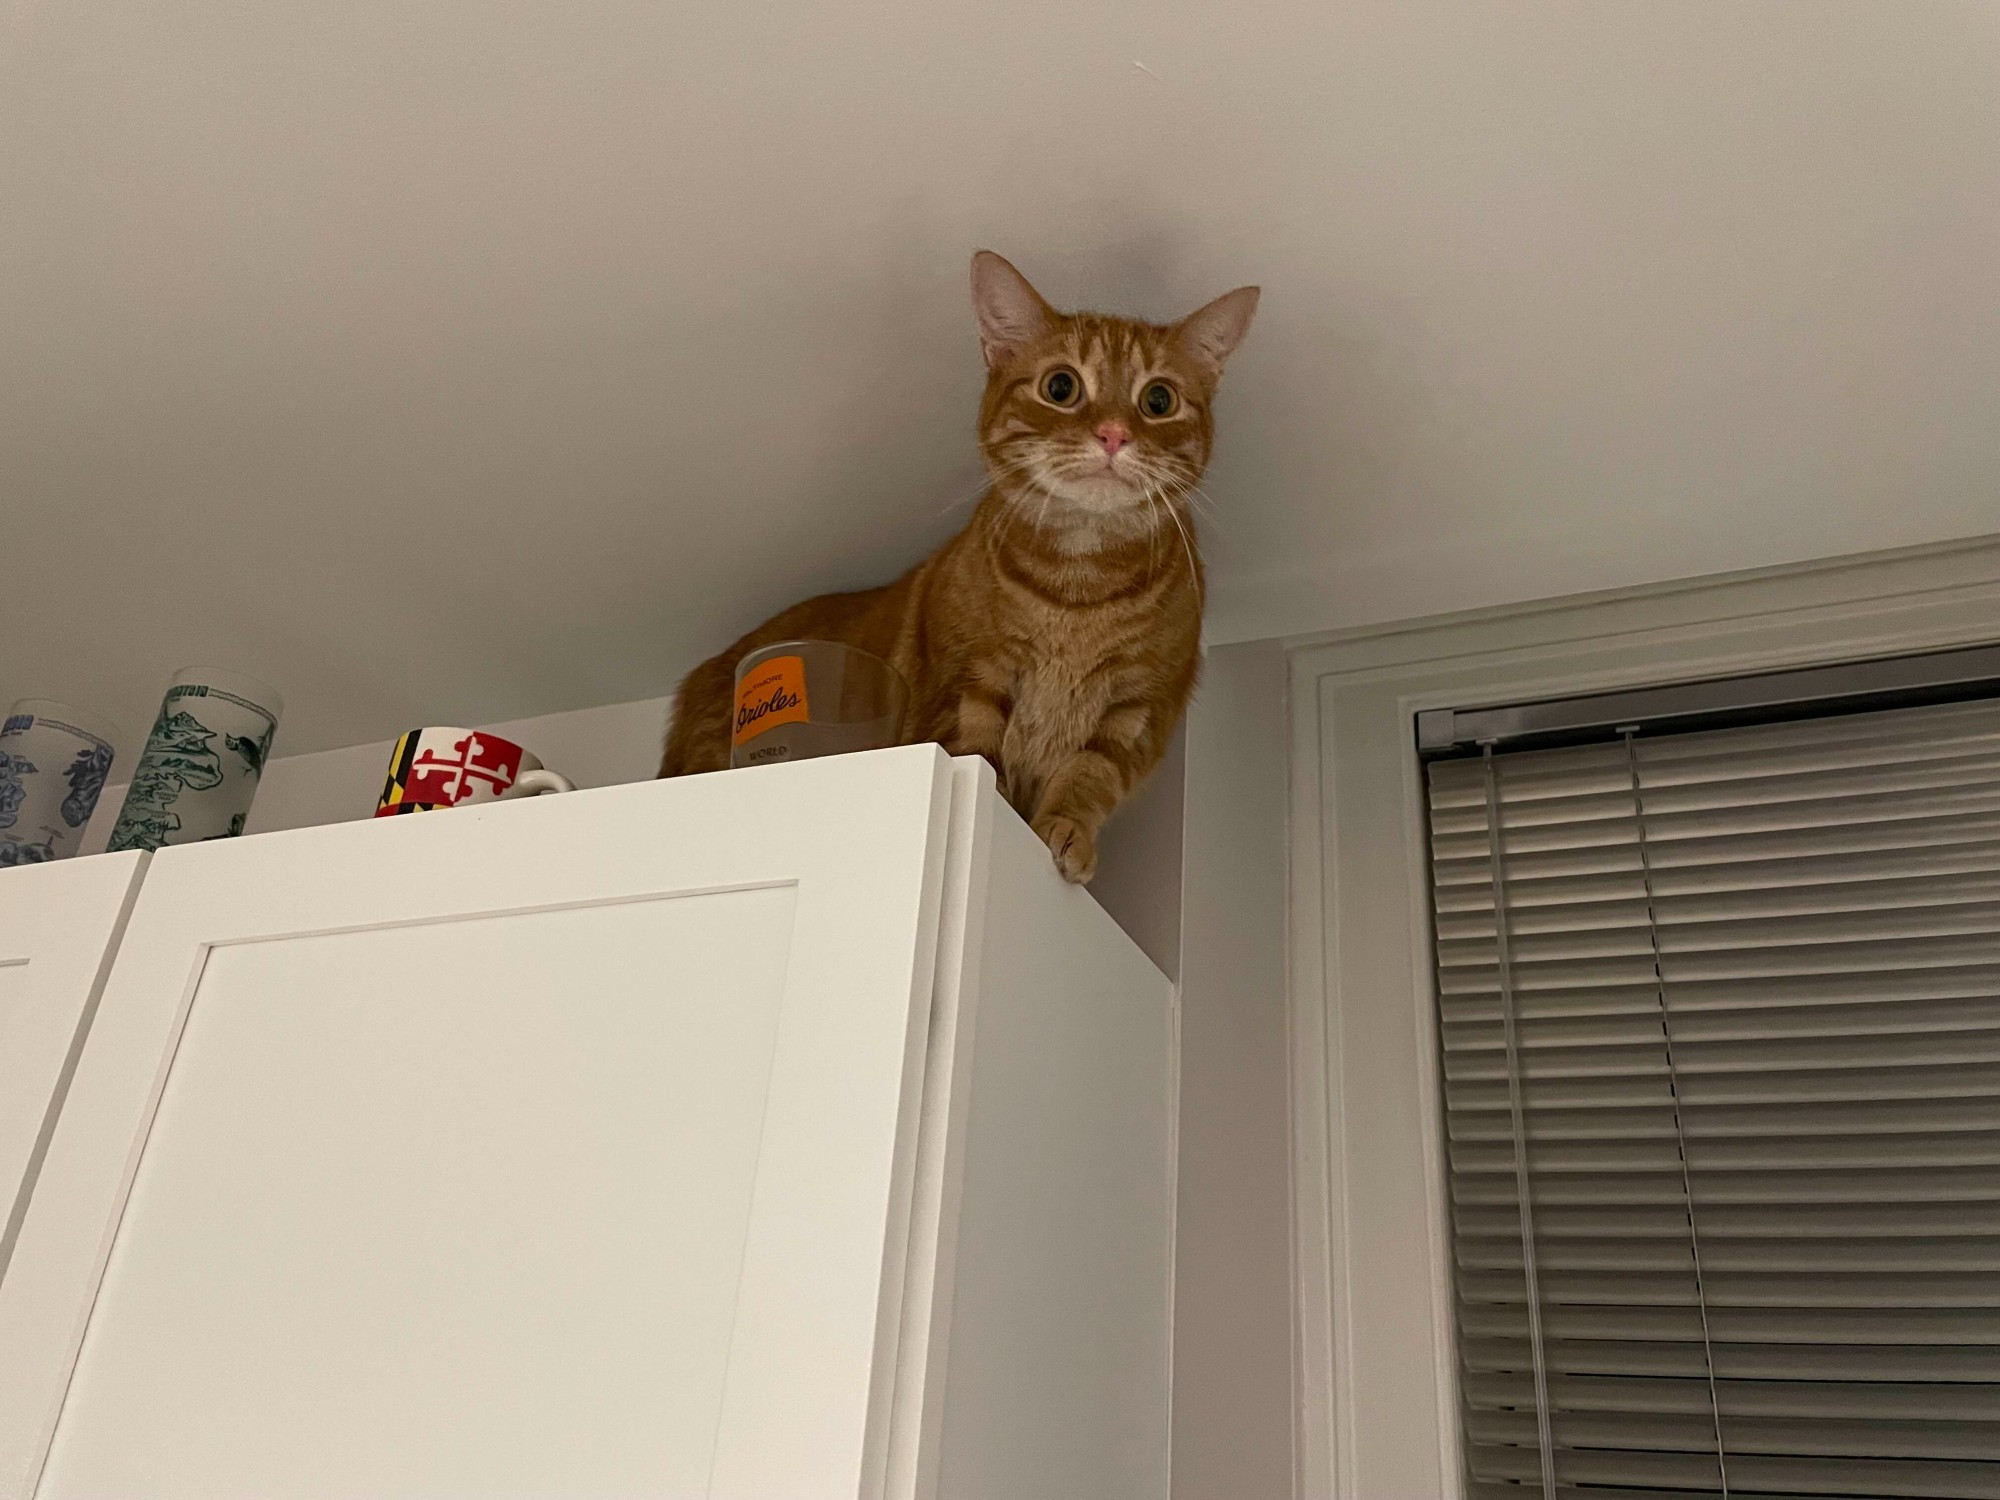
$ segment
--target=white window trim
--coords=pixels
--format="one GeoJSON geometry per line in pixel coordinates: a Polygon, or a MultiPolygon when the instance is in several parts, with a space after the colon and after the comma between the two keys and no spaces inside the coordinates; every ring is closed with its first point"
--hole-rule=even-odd
{"type": "Polygon", "coordinates": [[[1421,789],[1412,718],[1421,709],[1529,700],[2000,640],[2000,536],[1878,555],[1426,620],[1286,643],[1291,665],[1290,1025],[1291,1029],[1298,1494],[1301,1500],[1406,1500],[1462,1496],[1421,789]]]}

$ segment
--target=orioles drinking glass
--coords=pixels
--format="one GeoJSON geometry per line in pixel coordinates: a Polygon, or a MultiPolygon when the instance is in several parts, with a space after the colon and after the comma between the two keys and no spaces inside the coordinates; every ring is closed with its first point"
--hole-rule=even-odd
{"type": "Polygon", "coordinates": [[[899,745],[909,693],[907,685],[894,668],[878,657],[837,642],[802,640],[774,644],[747,654],[738,665],[733,710],[731,764],[740,767],[899,745]]]}

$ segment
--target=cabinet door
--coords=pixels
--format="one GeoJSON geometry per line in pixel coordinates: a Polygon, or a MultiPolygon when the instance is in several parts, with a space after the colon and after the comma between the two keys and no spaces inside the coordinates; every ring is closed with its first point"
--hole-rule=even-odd
{"type": "Polygon", "coordinates": [[[901,1271],[947,812],[948,763],[931,746],[163,851],[133,915],[0,1300],[0,1446],[9,1497],[687,1496],[848,1500],[879,1485],[901,1271]]]}
{"type": "Polygon", "coordinates": [[[4,1279],[47,1131],[52,1125],[73,1047],[80,1041],[102,982],[106,962],[128,910],[147,856],[135,852],[0,869],[0,1279],[4,1279]]]}

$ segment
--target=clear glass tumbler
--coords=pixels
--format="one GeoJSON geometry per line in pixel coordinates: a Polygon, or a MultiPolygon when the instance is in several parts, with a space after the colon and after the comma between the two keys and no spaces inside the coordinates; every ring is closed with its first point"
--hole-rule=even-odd
{"type": "Polygon", "coordinates": [[[909,694],[906,682],[889,663],[869,653],[832,641],[799,640],[773,644],[746,655],[738,665],[733,713],[731,765],[738,767],[889,747],[900,743],[909,694]]]}

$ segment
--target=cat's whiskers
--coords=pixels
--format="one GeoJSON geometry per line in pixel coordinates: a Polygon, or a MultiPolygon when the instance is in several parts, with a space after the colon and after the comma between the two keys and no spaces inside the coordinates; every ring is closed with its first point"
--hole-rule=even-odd
{"type": "Polygon", "coordinates": [[[1149,524],[1148,529],[1148,560],[1147,581],[1149,585],[1157,570],[1157,544],[1161,528],[1157,520],[1155,496],[1152,486],[1146,486],[1142,490],[1148,509],[1149,524]]]}
{"type": "Polygon", "coordinates": [[[1004,455],[999,461],[988,461],[988,488],[1000,488],[1005,480],[1032,474],[1037,463],[1034,455],[1004,455]]]}
{"type": "Polygon", "coordinates": [[[1202,601],[1205,593],[1202,575],[1197,561],[1191,537],[1171,496],[1164,496],[1162,501],[1167,515],[1172,521],[1182,540],[1189,566],[1190,577],[1196,591],[1198,601],[1202,601]]]}
{"type": "MultiPolygon", "coordinates": [[[[1063,462],[1059,468],[1053,464],[1046,466],[1050,479],[1055,483],[1083,476],[1083,468],[1075,460],[1063,462]]],[[[1049,502],[1055,498],[1053,485],[1045,489],[1042,504],[1037,514],[1035,528],[1038,533],[1044,530],[1049,502]]]]}
{"type": "MultiPolygon", "coordinates": [[[[1039,465],[1039,457],[1030,450],[986,455],[987,488],[1005,495],[1008,483],[1026,481],[1033,485],[1033,476],[1039,465]]],[[[1009,445],[1020,448],[1025,445],[1009,445]]]]}
{"type": "Polygon", "coordinates": [[[1221,515],[1221,505],[1198,482],[1200,471],[1176,456],[1166,455],[1157,461],[1155,467],[1157,474],[1170,494],[1177,498],[1185,498],[1196,511],[1204,513],[1212,523],[1218,522],[1221,515]]]}
{"type": "Polygon", "coordinates": [[[1141,484],[1152,489],[1162,504],[1171,510],[1183,491],[1179,477],[1158,460],[1145,460],[1134,464],[1135,472],[1141,484]]]}
{"type": "Polygon", "coordinates": [[[1168,519],[1180,533],[1189,558],[1191,572],[1199,589],[1199,572],[1194,566],[1194,556],[1187,532],[1170,492],[1163,488],[1161,492],[1161,508],[1168,519]]]}
{"type": "MultiPolygon", "coordinates": [[[[1017,461],[1019,472],[1013,476],[1017,481],[1026,483],[1031,491],[1039,491],[1044,498],[1034,527],[1039,530],[1049,502],[1054,496],[1053,491],[1036,476],[1046,467],[1038,460],[1025,459],[1017,461]]],[[[1007,521],[995,543],[996,547],[1004,547],[1014,528],[1026,508],[1015,495],[1008,494],[1007,521]]],[[[996,479],[996,488],[1004,489],[996,479]]]]}
{"type": "Polygon", "coordinates": [[[1212,523],[1220,517],[1220,505],[1200,485],[1189,479],[1178,478],[1173,481],[1178,495],[1186,500],[1192,510],[1207,517],[1212,523]]]}
{"type": "Polygon", "coordinates": [[[972,489],[960,497],[948,502],[934,513],[934,517],[944,515],[968,504],[974,503],[993,487],[993,479],[991,473],[986,473],[972,489]]]}
{"type": "Polygon", "coordinates": [[[1203,578],[1195,557],[1193,545],[1185,526],[1177,515],[1169,508],[1169,515],[1173,517],[1175,526],[1180,533],[1189,563],[1191,581],[1195,589],[1198,603],[1205,603],[1205,592],[1203,578]]]}

